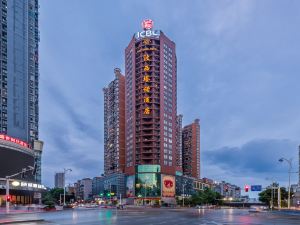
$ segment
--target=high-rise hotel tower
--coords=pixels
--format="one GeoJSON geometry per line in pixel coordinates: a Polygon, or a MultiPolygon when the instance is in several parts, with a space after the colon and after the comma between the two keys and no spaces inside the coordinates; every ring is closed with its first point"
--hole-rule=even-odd
{"type": "Polygon", "coordinates": [[[125,51],[126,100],[126,167],[125,171],[129,174],[135,174],[137,165],[155,165],[160,166],[162,173],[175,174],[176,160],[176,127],[177,105],[177,73],[175,43],[168,38],[162,31],[152,29],[153,22],[149,20],[143,21],[143,31],[136,33],[133,37],[125,51]]]}
{"type": "MultiPolygon", "coordinates": [[[[176,171],[176,127],[177,105],[177,64],[175,48],[175,43],[168,38],[162,31],[153,29],[153,24],[152,20],[144,20],[142,24],[143,30],[134,35],[125,51],[125,76],[126,80],[125,91],[126,106],[125,119],[126,154],[125,159],[125,172],[129,175],[136,175],[135,181],[136,191],[135,196],[142,194],[144,185],[153,188],[149,191],[148,196],[160,195],[161,182],[163,182],[163,175],[175,175],[176,171]]],[[[169,176],[168,182],[173,182],[175,187],[174,180],[169,176]]]]}
{"type": "MultiPolygon", "coordinates": [[[[143,30],[135,34],[125,50],[125,78],[121,75],[119,70],[115,70],[116,74],[116,79],[110,83],[108,87],[104,88],[104,161],[104,170],[107,177],[117,173],[126,173],[126,197],[134,199],[139,205],[139,201],[161,201],[175,203],[176,183],[183,174],[196,179],[200,177],[200,171],[199,120],[195,126],[182,128],[182,115],[177,115],[177,62],[175,44],[162,31],[153,29],[153,20],[143,20],[142,25],[143,30]]],[[[179,188],[181,191],[181,183],[179,188]]]]}

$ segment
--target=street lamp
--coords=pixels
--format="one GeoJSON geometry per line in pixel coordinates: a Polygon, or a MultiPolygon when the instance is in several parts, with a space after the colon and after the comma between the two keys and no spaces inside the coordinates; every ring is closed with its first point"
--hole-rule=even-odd
{"type": "Polygon", "coordinates": [[[184,206],[184,199],[185,195],[184,197],[184,191],[186,184],[182,184],[182,189],[183,197],[182,195],[183,204],[183,208],[184,206]]]}
{"type": "Polygon", "coordinates": [[[144,189],[144,195],[143,204],[146,205],[147,201],[146,203],[147,193],[147,189],[149,181],[149,177],[147,175],[144,180],[144,185],[143,183],[144,189]]]}
{"type": "Polygon", "coordinates": [[[10,179],[19,175],[24,174],[29,171],[33,171],[34,169],[34,167],[30,166],[27,167],[29,168],[23,168],[22,171],[15,174],[4,177],[6,178],[6,213],[9,213],[9,203],[8,198],[10,198],[9,195],[9,183],[10,179]]]}
{"type": "Polygon", "coordinates": [[[288,171],[289,175],[289,179],[288,190],[288,209],[290,209],[290,182],[291,176],[292,162],[292,158],[288,160],[289,159],[281,158],[280,157],[279,162],[283,162],[286,161],[288,163],[289,167],[288,171]]]}
{"type": "Polygon", "coordinates": [[[67,172],[69,172],[67,171],[72,172],[72,169],[65,169],[64,167],[64,200],[63,204],[65,207],[65,195],[66,195],[65,191],[66,187],[65,185],[66,181],[65,183],[66,178],[65,180],[66,175],[65,177],[66,173],[67,172]]]}

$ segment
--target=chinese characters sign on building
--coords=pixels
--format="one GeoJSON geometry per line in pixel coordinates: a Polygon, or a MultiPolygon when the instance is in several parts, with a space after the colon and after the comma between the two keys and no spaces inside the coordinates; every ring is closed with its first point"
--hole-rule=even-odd
{"type": "Polygon", "coordinates": [[[17,144],[23,147],[30,148],[30,145],[27,143],[23,141],[16,138],[14,138],[4,134],[0,134],[0,139],[7,141],[9,141],[13,143],[17,144]]]}
{"type": "MultiPolygon", "coordinates": [[[[146,103],[146,107],[144,108],[143,113],[145,115],[149,115],[151,112],[151,110],[149,106],[150,102],[151,89],[150,85],[151,77],[149,73],[149,72],[151,68],[149,64],[151,59],[149,54],[148,53],[144,53],[143,56],[143,62],[145,63],[143,67],[143,88],[144,95],[143,100],[144,103],[146,103]]],[[[151,42],[152,41],[148,39],[144,39],[143,42],[143,44],[150,44],[151,42]]]]}

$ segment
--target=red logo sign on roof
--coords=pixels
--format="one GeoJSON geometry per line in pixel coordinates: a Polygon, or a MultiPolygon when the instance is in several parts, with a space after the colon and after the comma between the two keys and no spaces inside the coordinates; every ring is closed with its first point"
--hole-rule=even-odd
{"type": "Polygon", "coordinates": [[[147,19],[143,20],[142,24],[142,28],[148,30],[148,29],[152,29],[153,27],[153,21],[150,19],[147,19]]]}

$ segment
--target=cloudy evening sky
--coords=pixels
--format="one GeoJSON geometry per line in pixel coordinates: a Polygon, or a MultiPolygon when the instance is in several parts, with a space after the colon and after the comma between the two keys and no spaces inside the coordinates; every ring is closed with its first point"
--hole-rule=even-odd
{"type": "MultiPolygon", "coordinates": [[[[278,162],[279,157],[294,158],[293,170],[298,172],[297,161],[297,147],[300,143],[300,101],[299,97],[300,71],[300,13],[300,2],[296,0],[255,0],[237,0],[153,1],[124,0],[114,1],[84,0],[40,0],[40,30],[41,34],[40,55],[40,137],[45,143],[43,158],[43,183],[53,187],[54,173],[66,168],[72,168],[73,172],[68,175],[67,182],[73,182],[80,178],[98,176],[103,172],[103,95],[102,90],[114,77],[113,68],[120,67],[124,72],[124,50],[134,33],[141,30],[140,24],[143,19],[152,18],[155,28],[161,30],[176,43],[178,66],[178,113],[184,114],[184,124],[191,123],[196,117],[201,119],[201,175],[218,180],[225,180],[239,185],[250,184],[268,184],[266,177],[273,178],[285,186],[287,179],[287,164],[278,162]]],[[[297,182],[297,174],[293,174],[292,181],[297,182]]]]}

